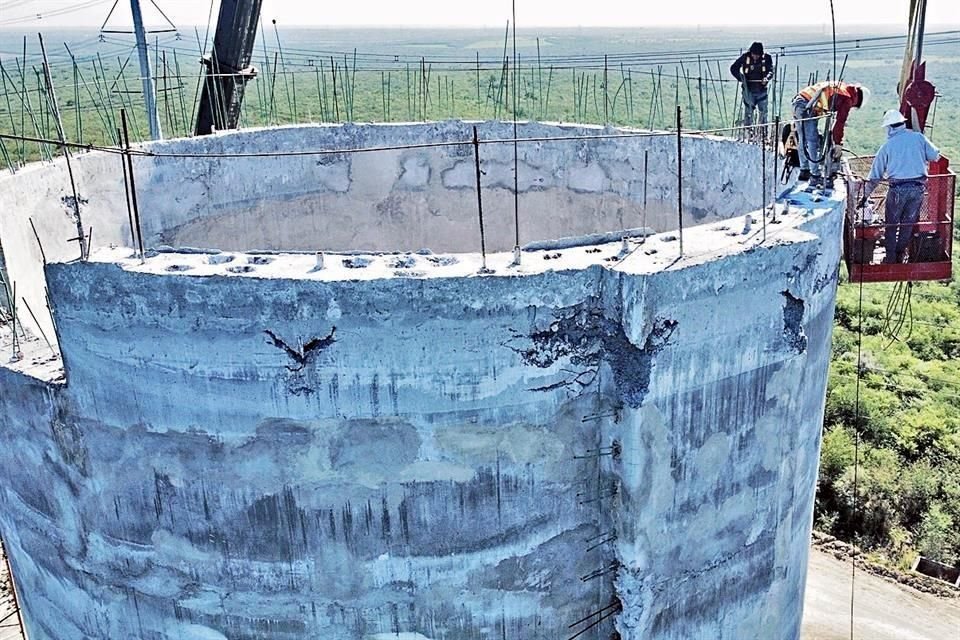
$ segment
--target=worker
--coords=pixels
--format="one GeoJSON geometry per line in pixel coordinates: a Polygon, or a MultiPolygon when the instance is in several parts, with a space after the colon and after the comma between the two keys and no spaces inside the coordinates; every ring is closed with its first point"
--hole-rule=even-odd
{"type": "Polygon", "coordinates": [[[916,223],[919,217],[925,194],[928,163],[936,161],[940,158],[939,150],[920,132],[909,130],[905,125],[906,120],[898,109],[890,109],[883,115],[882,124],[887,130],[887,139],[877,152],[858,208],[863,208],[868,198],[884,178],[888,181],[889,189],[885,204],[885,252],[884,263],[902,263],[916,223]]]}
{"type": "Polygon", "coordinates": [[[820,163],[829,158],[821,156],[821,140],[817,118],[831,112],[835,114],[832,133],[832,145],[828,145],[830,155],[829,159],[836,163],[840,162],[845,123],[852,108],[862,108],[868,101],[871,92],[867,88],[855,83],[824,81],[804,88],[794,97],[793,104],[795,124],[800,135],[800,182],[809,180],[810,186],[823,186],[823,179],[820,173],[820,163]]]}
{"type": "Polygon", "coordinates": [[[742,85],[742,99],[744,107],[744,117],[743,124],[748,127],[753,125],[753,113],[755,107],[758,112],[758,120],[761,125],[766,124],[768,103],[767,85],[774,76],[775,70],[771,56],[765,53],[761,42],[753,42],[747,53],[742,54],[730,67],[730,72],[742,85]]]}

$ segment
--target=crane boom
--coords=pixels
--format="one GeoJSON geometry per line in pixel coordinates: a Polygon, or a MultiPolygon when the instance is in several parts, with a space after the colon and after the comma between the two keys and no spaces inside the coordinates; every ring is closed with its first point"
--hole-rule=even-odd
{"type": "Polygon", "coordinates": [[[214,130],[237,129],[246,82],[256,77],[256,69],[250,66],[261,9],[262,0],[221,0],[213,46],[210,56],[204,57],[205,75],[195,128],[195,135],[208,135],[214,130]]]}
{"type": "Polygon", "coordinates": [[[918,131],[924,131],[929,110],[935,98],[936,92],[935,86],[925,79],[925,63],[922,59],[927,0],[911,0],[908,35],[898,89],[900,100],[900,111],[907,120],[910,127],[918,131]]]}

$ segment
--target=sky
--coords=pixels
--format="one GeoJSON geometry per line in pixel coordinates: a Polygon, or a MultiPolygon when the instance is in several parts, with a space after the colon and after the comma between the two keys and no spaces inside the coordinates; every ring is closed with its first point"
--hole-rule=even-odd
{"type": "MultiPolygon", "coordinates": [[[[559,2],[555,0],[516,0],[517,27],[672,26],[717,26],[734,27],[789,24],[819,26],[830,23],[829,0],[820,0],[804,3],[769,0],[593,0],[587,2],[559,2]]],[[[469,3],[456,0],[350,0],[346,2],[325,2],[314,0],[263,0],[262,16],[287,26],[412,26],[502,27],[511,14],[511,0],[497,0],[469,3]]],[[[0,0],[0,28],[32,30],[45,27],[86,26],[100,27],[115,0],[0,0]]],[[[906,25],[909,0],[834,0],[838,30],[856,25],[906,25]]],[[[210,7],[210,0],[154,0],[177,26],[205,25],[210,7]]],[[[927,26],[960,25],[960,0],[928,0],[927,26]]],[[[129,0],[116,0],[119,4],[110,25],[127,26],[130,22],[129,0]]],[[[161,23],[162,19],[149,0],[141,0],[148,25],[161,23]]],[[[214,20],[219,3],[214,0],[214,20]]]]}

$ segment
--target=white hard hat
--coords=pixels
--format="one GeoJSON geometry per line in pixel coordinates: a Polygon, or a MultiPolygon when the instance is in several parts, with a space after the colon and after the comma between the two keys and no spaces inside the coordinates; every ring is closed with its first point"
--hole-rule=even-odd
{"type": "Polygon", "coordinates": [[[884,127],[897,125],[905,122],[906,120],[899,110],[895,109],[890,109],[885,112],[881,123],[884,127]]]}
{"type": "Polygon", "coordinates": [[[860,90],[862,97],[861,102],[858,108],[864,108],[868,102],[871,95],[871,91],[866,87],[862,85],[858,85],[858,89],[860,90]]]}

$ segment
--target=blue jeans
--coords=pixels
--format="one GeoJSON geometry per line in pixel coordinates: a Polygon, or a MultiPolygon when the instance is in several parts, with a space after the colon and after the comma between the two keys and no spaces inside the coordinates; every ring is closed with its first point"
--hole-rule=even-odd
{"type": "Polygon", "coordinates": [[[801,97],[795,100],[793,105],[798,135],[799,157],[801,170],[809,170],[812,176],[820,176],[820,167],[818,162],[811,162],[811,159],[815,161],[820,158],[821,148],[821,140],[818,125],[818,121],[813,119],[805,120],[814,117],[813,111],[807,108],[807,100],[801,97]]]}
{"type": "Polygon", "coordinates": [[[918,221],[925,193],[924,185],[920,182],[910,182],[908,183],[891,185],[887,195],[885,206],[885,247],[886,255],[884,263],[901,262],[913,234],[914,225],[918,221]]]}
{"type": "Polygon", "coordinates": [[[759,92],[755,92],[748,90],[744,91],[743,95],[744,113],[744,126],[751,126],[753,123],[753,112],[755,107],[758,112],[758,123],[762,125],[767,123],[768,95],[766,90],[759,92]]]}

